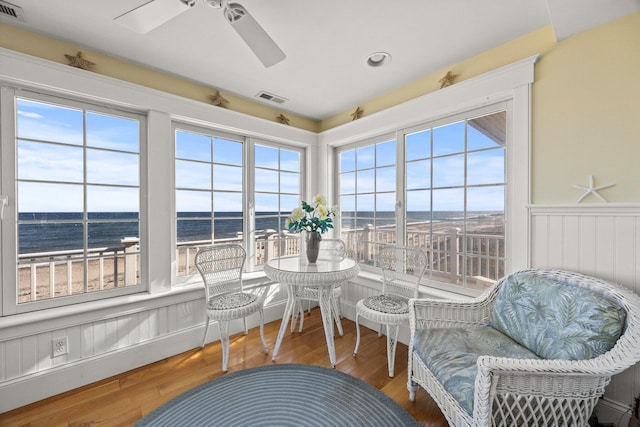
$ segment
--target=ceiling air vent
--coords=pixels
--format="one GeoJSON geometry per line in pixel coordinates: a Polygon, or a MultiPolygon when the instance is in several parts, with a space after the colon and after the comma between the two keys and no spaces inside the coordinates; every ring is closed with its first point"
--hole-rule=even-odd
{"type": "Polygon", "coordinates": [[[279,104],[283,104],[288,100],[284,98],[267,92],[262,91],[256,95],[256,97],[261,99],[279,104]]]}
{"type": "Polygon", "coordinates": [[[21,20],[19,21],[24,21],[24,13],[21,7],[0,0],[0,17],[8,17],[14,19],[21,20]]]}

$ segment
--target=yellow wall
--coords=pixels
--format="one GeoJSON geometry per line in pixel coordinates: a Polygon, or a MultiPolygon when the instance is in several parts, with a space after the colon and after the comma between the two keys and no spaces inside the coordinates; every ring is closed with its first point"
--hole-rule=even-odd
{"type": "MultiPolygon", "coordinates": [[[[640,203],[640,11],[627,16],[561,41],[537,62],[535,81],[533,88],[533,110],[532,147],[533,181],[532,196],[534,204],[574,204],[583,192],[571,186],[575,184],[585,186],[592,175],[596,186],[615,183],[614,187],[602,191],[601,195],[609,202],[640,203]]],[[[589,195],[582,203],[603,203],[598,199],[589,195]]]]}
{"type": "MultiPolygon", "coordinates": [[[[439,89],[439,81],[449,69],[461,81],[535,54],[543,55],[536,65],[535,82],[533,86],[532,149],[532,202],[538,204],[573,204],[583,193],[572,185],[587,185],[591,174],[596,185],[617,184],[601,193],[609,202],[640,203],[640,30],[640,11],[556,43],[551,26],[545,27],[491,50],[454,65],[360,105],[365,116],[439,89]]],[[[93,71],[205,102],[215,90],[83,49],[84,57],[98,64],[93,71]]],[[[0,46],[57,62],[66,63],[65,54],[75,54],[79,47],[41,36],[0,23],[0,46]]],[[[320,122],[288,114],[292,126],[316,132],[332,128],[350,121],[354,108],[320,122]]],[[[276,110],[224,93],[231,102],[230,109],[271,120],[281,113],[276,110]]],[[[602,203],[590,195],[582,203],[602,203]]]]}
{"type": "MultiPolygon", "coordinates": [[[[547,26],[500,46],[434,73],[420,79],[360,105],[366,116],[409,100],[422,96],[440,89],[440,81],[449,70],[455,76],[454,83],[471,78],[500,67],[537,54],[542,54],[555,46],[555,37],[551,26],[547,26]]],[[[354,112],[357,106],[353,106],[351,110],[343,112],[324,120],[320,124],[321,131],[329,129],[348,122],[352,119],[350,115],[354,112]]]]}
{"type": "MultiPolygon", "coordinates": [[[[217,88],[213,88],[191,82],[163,73],[130,63],[72,44],[50,38],[8,25],[0,23],[0,46],[8,49],[64,64],[69,64],[65,54],[74,56],[81,50],[83,58],[96,64],[91,71],[104,75],[203,102],[209,103],[209,96],[215,94],[217,88]]],[[[229,101],[228,109],[276,122],[276,117],[283,113],[290,120],[289,125],[314,132],[318,131],[318,122],[286,112],[281,111],[221,91],[221,95],[229,101]]]]}

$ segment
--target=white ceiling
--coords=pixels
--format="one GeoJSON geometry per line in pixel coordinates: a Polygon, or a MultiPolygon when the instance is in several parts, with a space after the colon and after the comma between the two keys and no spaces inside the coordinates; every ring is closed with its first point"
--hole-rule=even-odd
{"type": "Polygon", "coordinates": [[[640,0],[322,0],[238,0],[262,26],[287,55],[286,60],[266,69],[224,18],[221,9],[212,9],[199,0],[195,6],[147,34],[137,34],[114,22],[114,18],[150,0],[8,0],[11,4],[21,7],[24,13],[24,22],[0,15],[1,22],[76,44],[82,47],[159,70],[233,94],[272,106],[277,105],[254,98],[261,90],[288,99],[279,109],[317,120],[354,108],[361,103],[537,29],[552,23],[558,40],[640,9],[640,0]],[[392,54],[392,61],[384,67],[372,68],[366,65],[366,57],[377,50],[392,54]]]}

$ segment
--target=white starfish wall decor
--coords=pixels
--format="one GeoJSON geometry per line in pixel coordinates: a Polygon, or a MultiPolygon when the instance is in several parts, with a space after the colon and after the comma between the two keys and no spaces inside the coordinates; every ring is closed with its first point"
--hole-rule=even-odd
{"type": "Polygon", "coordinates": [[[594,182],[593,176],[589,176],[589,185],[588,187],[577,185],[572,186],[578,189],[585,190],[585,193],[580,197],[578,199],[576,203],[580,203],[584,198],[591,194],[598,198],[607,204],[607,200],[598,193],[597,191],[612,187],[616,184],[608,184],[595,187],[594,182]]]}

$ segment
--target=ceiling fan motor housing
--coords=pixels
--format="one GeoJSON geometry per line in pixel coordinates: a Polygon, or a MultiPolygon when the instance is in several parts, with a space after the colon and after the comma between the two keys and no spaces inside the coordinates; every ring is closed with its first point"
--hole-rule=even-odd
{"type": "Polygon", "coordinates": [[[214,8],[215,9],[220,9],[222,6],[223,0],[203,0],[204,3],[210,7],[214,8]]]}

